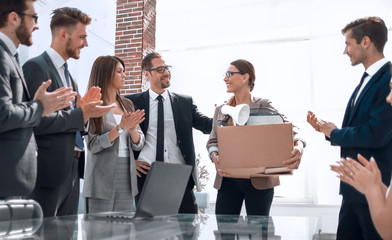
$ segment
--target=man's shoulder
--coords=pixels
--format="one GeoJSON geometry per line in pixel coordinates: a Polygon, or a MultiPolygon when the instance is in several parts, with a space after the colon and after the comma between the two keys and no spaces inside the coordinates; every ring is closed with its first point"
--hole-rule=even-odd
{"type": "MultiPolygon", "coordinates": [[[[24,66],[22,67],[27,66],[31,64],[36,65],[44,64],[47,59],[43,56],[45,56],[45,52],[37,56],[32,58],[25,62],[24,66]]],[[[49,59],[48,59],[49,61],[51,60],[49,59]]]]}
{"type": "Polygon", "coordinates": [[[134,100],[136,100],[141,98],[147,94],[148,94],[148,91],[144,91],[146,92],[136,93],[130,94],[125,96],[125,98],[129,99],[133,101],[134,100]]]}
{"type": "Polygon", "coordinates": [[[180,100],[192,100],[192,97],[190,95],[182,94],[171,92],[168,93],[174,98],[176,98],[180,100]]]}

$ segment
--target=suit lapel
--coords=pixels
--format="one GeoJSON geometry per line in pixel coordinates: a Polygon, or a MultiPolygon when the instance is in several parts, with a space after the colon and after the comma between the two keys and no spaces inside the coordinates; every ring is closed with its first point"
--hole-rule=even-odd
{"type": "Polygon", "coordinates": [[[178,97],[174,94],[168,91],[168,95],[171,102],[172,109],[174,122],[175,126],[176,133],[177,137],[179,136],[179,132],[178,119],[180,119],[179,104],[178,97]]]}
{"type": "Polygon", "coordinates": [[[46,51],[44,52],[43,52],[41,56],[45,61],[49,67],[51,72],[55,75],[55,79],[52,79],[57,85],[60,88],[64,86],[64,85],[58,72],[56,67],[54,65],[48,54],[47,55],[46,51]]]}
{"type": "Polygon", "coordinates": [[[144,134],[146,134],[148,129],[149,119],[149,108],[150,104],[149,102],[150,100],[149,91],[146,91],[141,94],[141,96],[140,109],[144,109],[145,111],[145,120],[142,122],[141,127],[144,134]]]}
{"type": "Polygon", "coordinates": [[[11,61],[14,65],[20,79],[21,79],[23,87],[24,87],[24,91],[27,97],[27,99],[31,99],[31,97],[28,90],[27,85],[24,78],[23,72],[20,66],[17,62],[14,56],[13,56],[8,48],[4,42],[0,39],[0,43],[6,51],[8,54],[11,60],[11,61]]]}
{"type": "MultiPolygon", "coordinates": [[[[390,67],[390,62],[388,62],[377,71],[372,77],[361,92],[360,95],[359,95],[355,105],[354,106],[352,110],[350,106],[346,107],[351,109],[350,114],[349,113],[347,124],[348,124],[352,121],[353,117],[358,109],[362,100],[365,96],[365,95],[372,87],[386,70],[390,67]]],[[[352,96],[350,99],[348,106],[349,105],[350,105],[352,96]]],[[[345,118],[346,120],[346,116],[345,114],[345,118]]]]}

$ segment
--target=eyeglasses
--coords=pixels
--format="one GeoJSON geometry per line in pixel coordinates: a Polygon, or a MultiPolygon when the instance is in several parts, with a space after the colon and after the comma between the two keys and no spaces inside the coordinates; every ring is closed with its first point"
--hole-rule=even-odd
{"type": "Polygon", "coordinates": [[[157,72],[162,74],[162,72],[163,74],[165,70],[169,72],[171,72],[172,66],[162,66],[160,67],[148,69],[146,70],[150,72],[153,71],[157,71],[157,72]]]}
{"type": "Polygon", "coordinates": [[[30,14],[22,13],[18,13],[19,15],[24,16],[28,16],[33,18],[36,24],[37,24],[38,20],[38,15],[36,14],[30,14]]]}
{"type": "Polygon", "coordinates": [[[243,75],[246,73],[244,72],[233,72],[229,71],[225,73],[225,76],[229,78],[232,77],[233,74],[239,74],[243,75]]]}

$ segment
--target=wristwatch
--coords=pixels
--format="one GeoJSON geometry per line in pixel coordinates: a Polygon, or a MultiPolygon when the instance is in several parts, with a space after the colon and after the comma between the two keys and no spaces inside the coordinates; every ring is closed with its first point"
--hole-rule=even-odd
{"type": "Polygon", "coordinates": [[[124,128],[123,130],[118,124],[116,127],[116,128],[118,132],[119,135],[123,133],[124,132],[124,128]]]}
{"type": "Polygon", "coordinates": [[[214,151],[210,153],[210,157],[211,161],[214,156],[218,156],[218,153],[215,151],[214,151]]]}

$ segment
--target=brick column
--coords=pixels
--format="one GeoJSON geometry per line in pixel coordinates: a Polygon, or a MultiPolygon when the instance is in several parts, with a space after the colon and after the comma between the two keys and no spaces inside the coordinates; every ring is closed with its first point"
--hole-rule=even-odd
{"type": "Polygon", "coordinates": [[[141,62],[145,53],[155,49],[156,10],[156,0],[117,0],[116,25],[115,48],[115,55],[120,58],[125,62],[127,77],[125,83],[125,88],[120,92],[125,95],[142,91],[148,88],[148,83],[143,78],[141,72],[141,62]]]}

